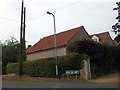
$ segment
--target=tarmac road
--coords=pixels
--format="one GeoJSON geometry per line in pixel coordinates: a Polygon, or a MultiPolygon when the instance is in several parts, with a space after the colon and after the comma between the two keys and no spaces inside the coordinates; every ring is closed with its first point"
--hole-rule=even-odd
{"type": "Polygon", "coordinates": [[[97,83],[83,82],[35,82],[21,81],[3,81],[2,84],[2,88],[118,88],[118,84],[110,83],[103,83],[105,84],[101,83],[97,83]]]}

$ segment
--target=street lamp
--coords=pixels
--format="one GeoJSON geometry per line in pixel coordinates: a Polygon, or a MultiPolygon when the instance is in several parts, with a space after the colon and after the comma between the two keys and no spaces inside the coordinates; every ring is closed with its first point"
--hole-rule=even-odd
{"type": "Polygon", "coordinates": [[[46,13],[53,16],[54,24],[54,44],[55,50],[55,54],[56,66],[55,65],[56,72],[56,76],[58,76],[58,71],[57,58],[58,60],[57,55],[57,51],[56,38],[56,27],[55,22],[55,18],[54,14],[50,13],[52,12],[48,12],[46,13]]]}

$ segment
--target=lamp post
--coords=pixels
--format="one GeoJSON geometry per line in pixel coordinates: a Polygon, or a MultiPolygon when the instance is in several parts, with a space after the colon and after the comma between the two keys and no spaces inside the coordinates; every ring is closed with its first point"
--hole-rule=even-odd
{"type": "Polygon", "coordinates": [[[58,76],[58,68],[57,59],[58,61],[57,55],[57,51],[56,38],[56,30],[55,19],[55,15],[50,12],[48,12],[46,13],[53,16],[54,26],[54,44],[55,50],[55,54],[56,66],[55,65],[56,72],[56,76],[58,76]]]}

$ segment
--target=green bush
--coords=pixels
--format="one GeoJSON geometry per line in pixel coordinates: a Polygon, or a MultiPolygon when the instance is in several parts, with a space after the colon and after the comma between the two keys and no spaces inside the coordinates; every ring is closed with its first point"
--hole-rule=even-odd
{"type": "Polygon", "coordinates": [[[83,67],[84,63],[83,65],[83,60],[87,59],[88,57],[86,55],[82,54],[81,55],[77,53],[73,52],[66,55],[67,56],[59,57],[59,69],[61,70],[59,70],[61,74],[64,73],[65,70],[79,70],[83,67]]]}
{"type": "Polygon", "coordinates": [[[23,72],[26,76],[27,75],[34,77],[42,76],[43,77],[54,77],[55,73],[55,67],[53,66],[55,66],[53,62],[53,60],[47,59],[40,59],[42,60],[28,61],[24,62],[23,65],[23,72]]]}
{"type": "Polygon", "coordinates": [[[8,74],[14,73],[17,74],[19,73],[19,64],[17,63],[8,63],[7,66],[6,70],[8,74]]]}
{"type": "Polygon", "coordinates": [[[103,75],[117,71],[120,71],[120,66],[119,68],[120,64],[119,66],[120,62],[120,45],[116,46],[109,46],[111,45],[96,43],[98,42],[89,41],[83,40],[85,41],[77,41],[73,43],[68,45],[67,47],[67,51],[70,52],[75,52],[80,54],[84,53],[88,55],[90,57],[91,71],[92,77],[96,77],[95,78],[103,75]]]}
{"type": "MultiPolygon", "coordinates": [[[[26,75],[34,77],[54,77],[55,75],[55,66],[56,62],[54,58],[45,58],[47,59],[43,59],[31,61],[27,61],[23,62],[23,74],[26,75]]],[[[76,70],[76,69],[78,70],[82,68],[83,66],[83,60],[86,60],[84,59],[89,58],[85,55],[81,55],[77,53],[73,53],[75,52],[71,53],[70,53],[65,56],[59,57],[58,58],[58,62],[59,74],[60,75],[66,71],[64,70],[70,70],[68,69],[76,70]]],[[[18,74],[19,69],[18,65],[20,64],[15,63],[11,63],[7,65],[7,73],[14,73],[18,74]]]]}

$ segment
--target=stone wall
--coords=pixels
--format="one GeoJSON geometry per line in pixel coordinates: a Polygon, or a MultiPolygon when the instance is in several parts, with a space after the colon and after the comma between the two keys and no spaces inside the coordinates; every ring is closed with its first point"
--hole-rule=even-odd
{"type": "Polygon", "coordinates": [[[80,71],[80,77],[81,79],[90,80],[91,78],[91,73],[90,64],[90,60],[88,59],[89,60],[84,60],[84,66],[80,71]]]}

